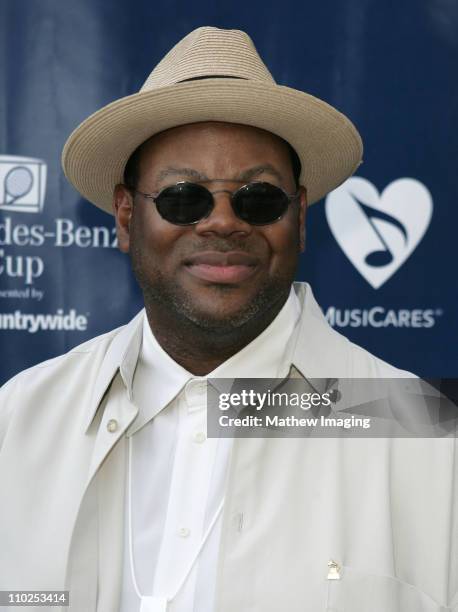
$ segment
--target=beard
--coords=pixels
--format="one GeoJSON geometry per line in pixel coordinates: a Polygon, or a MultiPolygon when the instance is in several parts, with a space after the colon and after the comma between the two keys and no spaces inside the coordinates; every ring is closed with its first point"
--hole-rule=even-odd
{"type": "MultiPolygon", "coordinates": [[[[231,333],[249,323],[261,318],[274,309],[280,309],[277,304],[283,305],[288,296],[292,281],[279,283],[274,278],[263,284],[253,298],[236,312],[229,315],[221,313],[217,310],[213,312],[203,311],[195,302],[191,295],[182,288],[179,284],[169,280],[167,282],[163,277],[157,279],[153,287],[144,285],[142,287],[145,303],[167,309],[170,314],[183,323],[187,323],[204,331],[225,334],[231,333]]],[[[231,291],[231,287],[227,285],[217,285],[214,289],[223,296],[231,291]]]]}
{"type": "Polygon", "coordinates": [[[236,311],[229,314],[218,308],[217,303],[227,295],[228,299],[233,287],[226,284],[214,285],[215,301],[213,310],[202,308],[194,296],[173,279],[164,277],[160,270],[154,270],[154,281],[145,275],[143,266],[139,264],[135,254],[131,253],[132,270],[143,293],[144,300],[147,310],[167,312],[167,318],[176,321],[179,326],[191,327],[196,331],[225,335],[232,334],[238,330],[242,331],[245,325],[267,318],[273,318],[279,311],[288,297],[295,274],[271,276],[260,286],[254,297],[236,311]],[[268,317],[273,312],[274,316],[268,317]]]}

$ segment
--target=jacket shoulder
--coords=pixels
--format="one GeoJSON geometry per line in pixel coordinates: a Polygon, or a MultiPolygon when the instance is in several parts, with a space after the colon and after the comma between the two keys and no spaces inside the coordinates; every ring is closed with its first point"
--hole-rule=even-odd
{"type": "Polygon", "coordinates": [[[105,352],[113,339],[125,326],[121,326],[103,334],[94,337],[74,347],[65,353],[38,363],[26,369],[21,371],[6,382],[0,389],[0,398],[2,398],[3,394],[22,383],[26,384],[28,379],[33,377],[38,374],[41,370],[47,370],[51,372],[55,370],[59,370],[62,365],[65,365],[76,357],[86,355],[95,354],[99,352],[105,352]]]}
{"type": "Polygon", "coordinates": [[[392,365],[377,357],[362,347],[353,343],[345,338],[349,352],[350,351],[353,374],[352,377],[371,378],[417,378],[416,375],[406,370],[400,369],[392,365]]]}
{"type": "Polygon", "coordinates": [[[58,402],[69,387],[74,387],[77,380],[88,389],[96,376],[109,349],[113,342],[139,315],[129,323],[92,338],[80,344],[63,354],[39,363],[18,373],[3,385],[0,389],[0,449],[13,412],[20,405],[37,405],[37,398],[44,398],[48,401],[54,401],[58,402]]]}
{"type": "Polygon", "coordinates": [[[352,342],[345,336],[330,325],[318,303],[315,299],[311,287],[306,283],[295,283],[294,287],[299,303],[301,313],[298,331],[298,341],[296,345],[294,356],[295,364],[305,376],[308,372],[312,378],[384,378],[415,377],[412,373],[396,368],[352,342]]]}

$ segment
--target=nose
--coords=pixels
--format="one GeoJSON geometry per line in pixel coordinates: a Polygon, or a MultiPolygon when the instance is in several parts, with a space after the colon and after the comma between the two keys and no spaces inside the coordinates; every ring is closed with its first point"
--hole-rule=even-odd
{"type": "Polygon", "coordinates": [[[202,234],[213,233],[222,236],[228,236],[235,233],[246,235],[252,233],[252,226],[245,221],[237,217],[232,207],[231,198],[232,192],[225,189],[211,190],[214,200],[214,206],[209,216],[196,224],[195,228],[197,233],[202,234]]]}

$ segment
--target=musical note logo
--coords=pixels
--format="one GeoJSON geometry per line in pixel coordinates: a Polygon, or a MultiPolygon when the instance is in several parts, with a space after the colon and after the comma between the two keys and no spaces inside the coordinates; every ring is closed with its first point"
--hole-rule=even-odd
{"type": "Polygon", "coordinates": [[[408,178],[398,179],[389,184],[380,194],[371,182],[361,177],[352,177],[327,196],[325,206],[326,217],[331,231],[343,252],[358,271],[375,290],[381,287],[404,263],[413,252],[423,237],[430,223],[433,209],[432,197],[428,189],[419,180],[408,178]]]}
{"type": "Polygon", "coordinates": [[[379,210],[370,207],[360,202],[357,202],[366,216],[368,221],[374,232],[382,244],[383,248],[371,252],[366,256],[365,261],[369,266],[378,267],[385,266],[391,263],[394,258],[393,252],[391,251],[382,234],[378,229],[373,219],[378,219],[390,224],[399,230],[403,236],[406,244],[407,244],[407,232],[405,226],[399,221],[392,216],[379,210]]]}

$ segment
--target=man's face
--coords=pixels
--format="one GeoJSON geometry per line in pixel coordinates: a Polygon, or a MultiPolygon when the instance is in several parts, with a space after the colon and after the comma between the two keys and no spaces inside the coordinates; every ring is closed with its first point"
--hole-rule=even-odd
{"type": "Polygon", "coordinates": [[[279,221],[267,226],[252,226],[235,216],[228,191],[232,192],[251,181],[264,181],[279,186],[289,194],[296,192],[288,148],[279,138],[266,131],[247,126],[214,122],[207,122],[176,127],[152,137],[142,148],[137,189],[145,193],[155,193],[180,181],[200,182],[214,194],[214,208],[208,217],[191,226],[175,226],[160,216],[153,201],[140,195],[133,196],[124,186],[116,186],[114,204],[120,250],[129,253],[134,273],[144,294],[146,306],[167,308],[169,313],[192,322],[203,328],[224,332],[242,326],[253,318],[264,315],[286,299],[295,274],[299,254],[304,245],[305,189],[301,190],[300,199],[289,205],[287,212],[279,221]]]}

